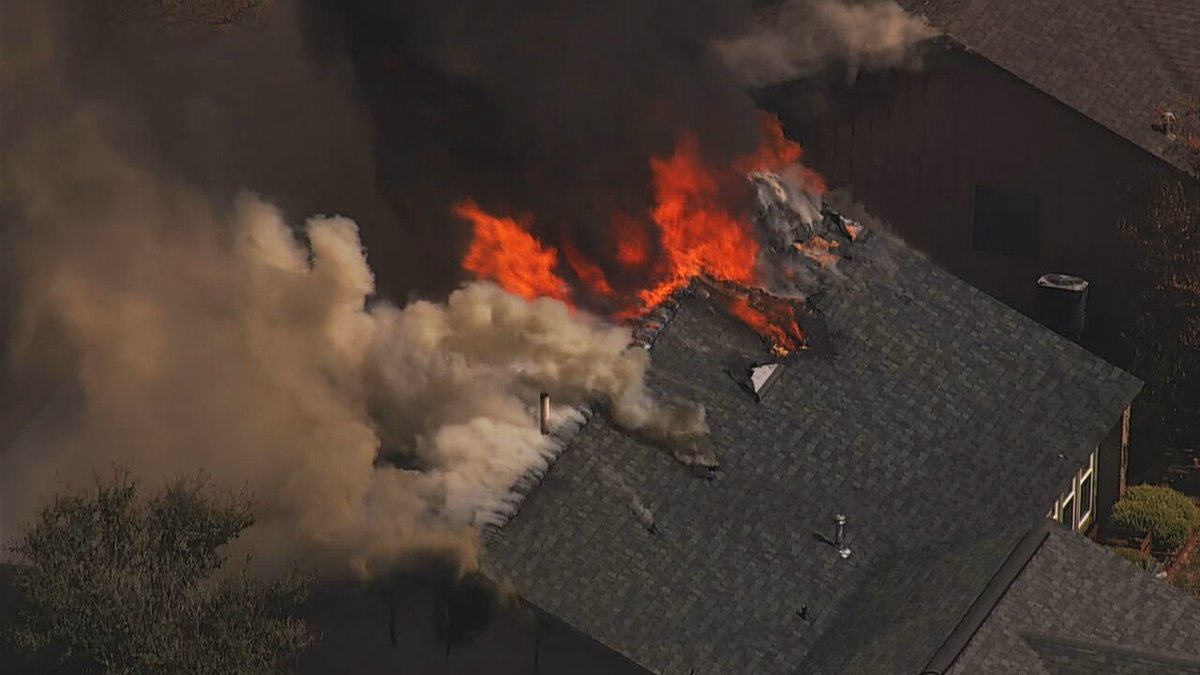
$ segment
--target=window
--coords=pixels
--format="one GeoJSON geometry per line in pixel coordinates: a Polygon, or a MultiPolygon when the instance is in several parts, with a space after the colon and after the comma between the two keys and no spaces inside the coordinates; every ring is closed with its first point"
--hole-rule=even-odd
{"type": "Polygon", "coordinates": [[[1082,527],[1091,516],[1094,507],[1095,495],[1095,473],[1096,453],[1094,452],[1089,456],[1088,465],[1083,469],[1079,484],[1078,494],[1079,504],[1079,526],[1082,527]]]}
{"type": "Polygon", "coordinates": [[[1069,494],[1062,502],[1060,522],[1069,527],[1074,527],[1074,494],[1069,494]]]}
{"type": "Polygon", "coordinates": [[[1048,517],[1076,530],[1083,530],[1093,515],[1095,500],[1095,481],[1097,457],[1097,451],[1093,451],[1084,467],[1072,478],[1066,492],[1054,502],[1048,517]]]}
{"type": "Polygon", "coordinates": [[[1035,254],[1039,251],[1041,237],[1040,196],[978,184],[974,187],[973,206],[972,246],[973,250],[1013,255],[1026,255],[1035,254]]]}

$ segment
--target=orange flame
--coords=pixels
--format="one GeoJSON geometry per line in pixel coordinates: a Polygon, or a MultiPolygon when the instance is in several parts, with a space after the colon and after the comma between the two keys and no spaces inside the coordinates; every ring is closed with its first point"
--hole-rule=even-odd
{"type": "Polygon", "coordinates": [[[796,321],[793,314],[787,317],[773,316],[752,306],[747,296],[734,296],[725,305],[729,312],[744,322],[769,342],[773,353],[781,357],[790,354],[803,346],[804,333],[796,321]]]}
{"type": "Polygon", "coordinates": [[[839,243],[819,236],[812,236],[808,241],[792,243],[793,248],[820,265],[827,267],[834,266],[840,259],[840,255],[832,250],[839,247],[839,243]]]}
{"type": "Polygon", "coordinates": [[[647,309],[656,305],[697,276],[703,274],[719,279],[741,283],[754,283],[758,246],[749,223],[730,215],[718,202],[718,194],[721,186],[720,175],[706,168],[700,160],[699,144],[693,136],[685,136],[673,154],[666,159],[654,158],[650,160],[657,203],[651,215],[659,229],[666,258],[661,281],[657,286],[643,290],[639,296],[647,309]]]}
{"type": "Polygon", "coordinates": [[[805,188],[819,195],[824,195],[827,189],[823,176],[800,163],[803,153],[802,146],[786,137],[780,122],[776,117],[763,113],[760,117],[762,141],[757,151],[735,162],[735,168],[744,173],[759,171],[769,171],[776,172],[785,170],[797,172],[802,180],[805,188]]]}
{"type": "Polygon", "coordinates": [[[635,219],[623,214],[619,214],[613,218],[613,227],[616,238],[616,259],[624,268],[639,269],[648,264],[651,258],[651,245],[648,233],[641,223],[635,219]]]}
{"type": "Polygon", "coordinates": [[[552,247],[545,247],[527,231],[526,227],[514,219],[493,216],[485,212],[472,200],[465,200],[455,207],[455,214],[473,223],[473,239],[462,264],[464,268],[480,278],[495,281],[508,291],[529,299],[549,297],[565,301],[569,298],[569,287],[555,272],[558,252],[552,247]]]}
{"type": "MultiPolygon", "coordinates": [[[[777,118],[762,116],[762,142],[756,152],[735,161],[728,167],[710,167],[703,161],[699,140],[685,133],[670,156],[649,158],[655,204],[645,220],[625,214],[614,215],[612,226],[615,242],[611,267],[647,275],[653,281],[631,294],[615,315],[626,320],[643,314],[698,277],[749,288],[758,284],[756,269],[759,247],[750,222],[724,202],[733,187],[745,185],[745,174],[754,171],[799,171],[807,189],[823,192],[826,186],[818,174],[798,164],[803,149],[785,136],[777,118]]],[[[545,296],[571,303],[570,287],[558,274],[558,249],[542,245],[529,233],[527,225],[516,220],[489,215],[470,200],[457,205],[454,212],[474,224],[474,237],[462,266],[480,278],[494,280],[510,291],[528,298],[545,296]]],[[[721,292],[729,311],[769,341],[780,356],[803,347],[804,334],[788,301],[765,302],[762,298],[748,299],[745,293],[721,292]]],[[[560,243],[567,266],[581,288],[594,296],[618,302],[618,296],[602,268],[582,253],[569,239],[560,243]]]]}
{"type": "Polygon", "coordinates": [[[763,113],[760,117],[761,141],[758,149],[753,153],[736,161],[733,166],[742,173],[757,171],[777,171],[798,163],[803,153],[802,147],[797,143],[787,138],[777,117],[763,113]]]}
{"type": "Polygon", "coordinates": [[[569,266],[581,283],[592,292],[610,298],[614,292],[601,268],[582,254],[569,240],[563,243],[563,251],[569,266]]]}

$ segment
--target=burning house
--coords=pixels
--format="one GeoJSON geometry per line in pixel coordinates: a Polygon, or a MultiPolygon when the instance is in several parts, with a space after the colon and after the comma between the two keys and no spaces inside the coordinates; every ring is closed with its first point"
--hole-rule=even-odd
{"type": "Polygon", "coordinates": [[[1141,384],[1130,376],[964,284],[827,195],[823,178],[800,163],[801,149],[744,92],[764,64],[801,74],[834,58],[877,64],[929,30],[890,3],[791,2],[784,31],[752,20],[742,3],[448,3],[309,0],[283,3],[274,35],[233,28],[202,48],[156,33],[110,56],[70,17],[45,17],[46,42],[17,64],[13,120],[3,213],[29,235],[19,250],[24,366],[64,381],[0,453],[0,535],[9,536],[55,491],[53,476],[75,481],[115,461],[152,480],[205,467],[218,483],[248,486],[263,514],[240,542],[269,573],[300,558],[325,576],[306,612],[325,637],[299,664],[300,672],[544,673],[1029,672],[1104,661],[1193,668],[1200,629],[1196,605],[1082,538],[1121,491],[1128,409],[1141,384]],[[386,193],[387,215],[315,195],[327,183],[334,194],[386,193]],[[1107,622],[1150,599],[1156,612],[1144,622],[1107,622]],[[278,108],[264,109],[277,82],[293,94],[278,108]]]}
{"type": "Polygon", "coordinates": [[[312,658],[313,673],[352,651],[362,672],[384,672],[388,664],[420,662],[423,672],[602,673],[1005,673],[1136,667],[1135,672],[1197,672],[1198,604],[1077,534],[1091,529],[1121,492],[1128,407],[1142,385],[1132,377],[942,271],[883,231],[872,231],[824,206],[819,198],[796,199],[774,174],[758,174],[755,239],[792,286],[774,293],[709,274],[696,274],[636,324],[634,347],[651,351],[650,386],[659,399],[685,399],[703,405],[713,463],[702,467],[659,442],[625,431],[601,406],[585,406],[586,423],[565,428],[564,447],[549,469],[527,477],[515,517],[485,529],[484,569],[510,584],[530,613],[478,626],[475,640],[434,649],[416,646],[433,628],[414,628],[400,650],[385,647],[382,631],[363,631],[362,602],[331,602],[346,628],[332,630],[312,658]],[[1110,621],[1148,603],[1156,608],[1153,621],[1110,621]]]}

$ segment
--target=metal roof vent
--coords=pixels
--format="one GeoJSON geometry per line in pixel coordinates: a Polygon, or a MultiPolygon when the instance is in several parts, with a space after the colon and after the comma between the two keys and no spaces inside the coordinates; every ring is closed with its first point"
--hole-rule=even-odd
{"type": "Polygon", "coordinates": [[[1073,340],[1079,340],[1084,330],[1086,321],[1086,302],[1089,282],[1081,277],[1055,273],[1041,275],[1037,282],[1036,311],[1038,320],[1049,328],[1073,340]]]}
{"type": "Polygon", "coordinates": [[[839,556],[843,559],[848,558],[851,554],[851,550],[846,546],[845,539],[845,532],[846,516],[841,514],[835,515],[835,528],[834,545],[839,556]]]}
{"type": "Polygon", "coordinates": [[[542,435],[550,435],[550,418],[551,410],[549,393],[544,392],[540,394],[540,430],[542,435]]]}

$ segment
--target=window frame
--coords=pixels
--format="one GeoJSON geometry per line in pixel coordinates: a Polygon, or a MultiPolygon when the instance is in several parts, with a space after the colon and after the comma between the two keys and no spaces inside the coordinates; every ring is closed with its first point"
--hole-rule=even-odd
{"type": "Polygon", "coordinates": [[[1081,470],[1077,478],[1075,491],[1078,497],[1076,509],[1078,514],[1077,521],[1077,528],[1081,529],[1094,516],[1095,506],[1096,480],[1096,467],[1097,451],[1093,451],[1089,456],[1087,466],[1081,470]],[[1080,491],[1085,480],[1091,479],[1089,485],[1088,495],[1082,495],[1080,491]],[[1086,504],[1086,513],[1083,509],[1086,504]]]}
{"type": "Polygon", "coordinates": [[[1070,521],[1060,521],[1072,529],[1076,529],[1078,507],[1074,485],[1073,483],[1071,488],[1060,500],[1059,512],[1061,517],[1065,510],[1070,507],[1069,515],[1070,521]]]}

